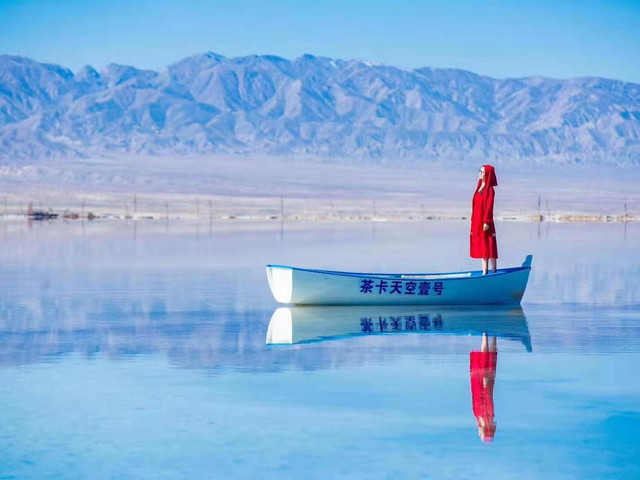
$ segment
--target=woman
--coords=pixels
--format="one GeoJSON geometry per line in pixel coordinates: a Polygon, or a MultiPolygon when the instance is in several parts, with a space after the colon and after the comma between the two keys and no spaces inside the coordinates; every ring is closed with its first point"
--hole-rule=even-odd
{"type": "Polygon", "coordinates": [[[483,274],[487,274],[488,268],[488,264],[491,263],[492,272],[496,272],[498,254],[495,227],[493,217],[494,198],[495,196],[494,187],[498,185],[495,170],[491,165],[483,165],[479,172],[479,178],[472,202],[471,228],[470,235],[470,256],[473,258],[478,258],[482,259],[482,268],[483,274]]]}

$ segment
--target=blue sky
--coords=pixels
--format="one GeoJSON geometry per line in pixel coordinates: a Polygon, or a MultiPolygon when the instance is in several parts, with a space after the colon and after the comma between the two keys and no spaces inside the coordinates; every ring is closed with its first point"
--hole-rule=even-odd
{"type": "Polygon", "coordinates": [[[190,55],[212,51],[228,56],[271,53],[292,59],[304,53],[347,59],[356,58],[411,68],[424,66],[461,68],[500,78],[539,75],[562,78],[591,75],[640,82],[640,1],[605,1],[531,0],[482,2],[467,0],[453,0],[445,2],[402,0],[389,1],[217,0],[151,1],[141,0],[83,1],[61,0],[0,0],[0,53],[21,55],[66,66],[75,70],[88,63],[99,69],[112,62],[157,69],[190,55]]]}

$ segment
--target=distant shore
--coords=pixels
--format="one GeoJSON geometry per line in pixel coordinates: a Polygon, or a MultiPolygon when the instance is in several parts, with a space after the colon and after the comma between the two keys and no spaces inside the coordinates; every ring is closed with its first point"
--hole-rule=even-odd
{"type": "MultiPolygon", "coordinates": [[[[459,163],[426,163],[413,165],[331,162],[320,159],[236,156],[209,156],[205,157],[138,157],[50,160],[25,165],[0,168],[0,220],[26,221],[30,203],[32,212],[52,213],[58,217],[49,221],[116,220],[182,220],[203,223],[243,221],[386,222],[468,220],[472,193],[477,181],[477,166],[459,163]]],[[[496,190],[495,219],[507,222],[640,222],[640,170],[593,167],[523,165],[518,163],[505,163],[497,166],[499,185],[496,190]]]]}
{"type": "MultiPolygon", "coordinates": [[[[224,211],[210,206],[204,208],[199,212],[191,212],[183,210],[177,212],[145,210],[117,213],[112,208],[106,207],[80,210],[68,208],[34,208],[32,214],[16,210],[16,206],[10,210],[0,214],[0,221],[60,222],[103,221],[133,221],[144,220],[164,222],[169,221],[184,221],[204,224],[209,223],[242,221],[247,222],[386,222],[393,223],[435,221],[454,221],[469,220],[468,214],[449,212],[423,214],[400,209],[394,211],[374,213],[359,211],[355,206],[347,209],[345,205],[340,211],[310,211],[270,212],[263,209],[252,211],[246,208],[224,211]]],[[[547,223],[584,223],[588,222],[607,223],[614,222],[621,223],[640,222],[640,218],[632,215],[618,215],[571,213],[562,213],[547,215],[532,213],[526,213],[519,215],[496,215],[494,220],[502,222],[547,223]]]]}

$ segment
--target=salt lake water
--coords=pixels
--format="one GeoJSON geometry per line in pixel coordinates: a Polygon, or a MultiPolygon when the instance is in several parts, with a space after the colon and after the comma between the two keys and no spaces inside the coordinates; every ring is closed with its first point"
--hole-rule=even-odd
{"type": "Polygon", "coordinates": [[[279,224],[123,222],[19,223],[0,223],[0,478],[479,478],[640,478],[640,224],[498,224],[500,266],[517,266],[533,253],[533,268],[521,310],[424,308],[411,311],[292,311],[292,323],[272,323],[277,306],[269,291],[263,265],[273,263],[352,271],[455,271],[478,266],[468,255],[467,222],[279,224]],[[470,352],[480,350],[483,332],[496,339],[498,353],[492,402],[497,427],[492,442],[481,441],[472,405],[470,352]]]}

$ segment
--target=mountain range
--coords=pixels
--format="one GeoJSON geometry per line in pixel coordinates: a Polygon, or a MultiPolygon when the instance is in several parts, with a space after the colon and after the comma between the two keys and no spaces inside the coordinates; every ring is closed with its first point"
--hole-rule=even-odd
{"type": "Polygon", "coordinates": [[[48,157],[94,157],[117,155],[179,155],[221,153],[289,155],[310,155],[335,158],[465,160],[508,161],[542,161],[620,165],[640,165],[640,84],[593,77],[561,80],[539,77],[496,79],[462,70],[429,68],[407,69],[355,60],[346,61],[308,55],[292,60],[270,55],[228,58],[212,52],[184,59],[156,72],[112,63],[99,72],[88,65],[75,73],[64,67],[15,56],[0,55],[0,158],[6,163],[48,157]]]}

